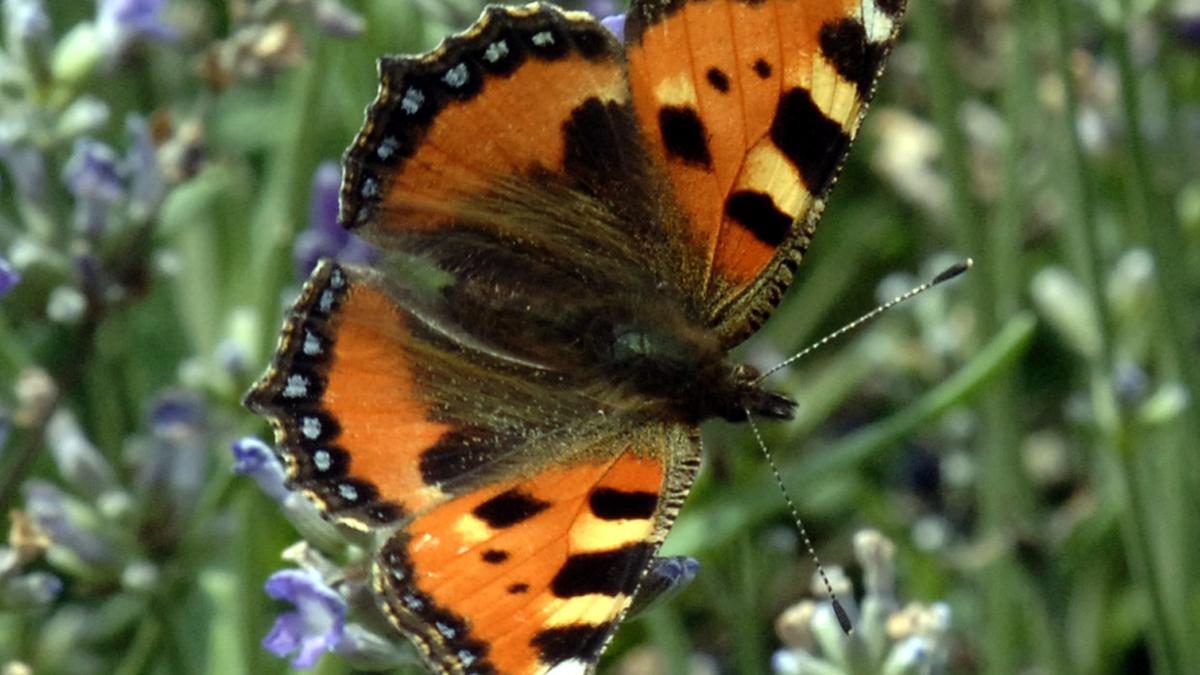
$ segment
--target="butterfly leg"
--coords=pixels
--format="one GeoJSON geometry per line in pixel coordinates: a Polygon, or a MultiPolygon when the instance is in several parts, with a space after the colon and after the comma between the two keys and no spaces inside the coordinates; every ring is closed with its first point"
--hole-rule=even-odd
{"type": "Polygon", "coordinates": [[[659,602],[674,595],[694,579],[699,570],[699,563],[696,559],[685,556],[669,556],[654,558],[630,606],[629,616],[637,615],[654,606],[659,602]]]}

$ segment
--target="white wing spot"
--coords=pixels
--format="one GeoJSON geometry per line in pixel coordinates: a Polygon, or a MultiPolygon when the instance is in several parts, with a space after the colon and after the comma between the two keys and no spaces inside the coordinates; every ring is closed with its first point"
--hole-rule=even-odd
{"type": "Polygon", "coordinates": [[[435,627],[442,635],[448,639],[453,639],[456,637],[457,633],[452,627],[447,625],[441,621],[435,623],[435,627]]]}
{"type": "Polygon", "coordinates": [[[313,454],[313,462],[318,471],[323,472],[328,471],[332,465],[332,458],[330,454],[327,450],[322,449],[317,451],[313,454]]]}
{"type": "Polygon", "coordinates": [[[547,671],[545,671],[545,675],[584,675],[588,669],[588,664],[582,660],[576,659],[571,659],[561,662],[555,665],[547,671]]]}
{"type": "Polygon", "coordinates": [[[401,108],[405,113],[410,115],[414,114],[418,111],[425,100],[425,96],[423,92],[413,87],[409,87],[406,91],[401,102],[401,108]]]}
{"type": "Polygon", "coordinates": [[[301,432],[305,437],[316,440],[321,434],[321,424],[319,419],[315,417],[304,417],[302,420],[301,432]]]}
{"type": "Polygon", "coordinates": [[[463,649],[457,652],[457,656],[461,665],[465,668],[469,667],[476,661],[476,656],[468,650],[463,649]]]}
{"type": "Polygon", "coordinates": [[[547,31],[541,31],[541,32],[534,34],[531,39],[534,45],[541,47],[552,45],[556,42],[555,41],[553,34],[547,31]]]}
{"type": "Polygon", "coordinates": [[[319,307],[322,312],[327,312],[331,311],[334,300],[334,293],[330,290],[326,290],[322,293],[319,304],[319,307]]]}
{"type": "Polygon", "coordinates": [[[288,377],[287,383],[282,393],[285,398],[301,398],[307,396],[308,392],[309,381],[307,377],[299,374],[293,374],[288,377]]]}
{"type": "MultiPolygon", "coordinates": [[[[345,279],[344,275],[340,269],[334,269],[330,278],[330,286],[335,289],[341,289],[345,283],[345,279]]],[[[370,180],[373,182],[373,179],[367,179],[370,180]]]]}
{"type": "Polygon", "coordinates": [[[379,192],[379,186],[377,181],[372,178],[366,178],[363,182],[361,190],[361,195],[366,198],[371,198],[377,196],[379,192]]]}
{"type": "Polygon", "coordinates": [[[424,606],[424,602],[419,598],[412,594],[406,594],[402,596],[402,601],[409,610],[414,611],[420,611],[424,606]]]}
{"type": "Polygon", "coordinates": [[[305,337],[302,349],[305,355],[312,356],[319,355],[322,350],[320,340],[311,331],[305,330],[305,337]]]}
{"type": "Polygon", "coordinates": [[[386,160],[394,155],[399,146],[399,141],[393,136],[387,136],[382,141],[376,152],[378,157],[382,160],[386,160]]]}
{"type": "Polygon", "coordinates": [[[509,49],[505,40],[500,40],[490,44],[485,51],[483,56],[485,60],[491,63],[495,63],[509,54],[509,49]]]}
{"type": "Polygon", "coordinates": [[[456,89],[461,87],[466,84],[469,78],[468,70],[465,64],[460,63],[445,73],[442,79],[448,86],[456,89]]]}
{"type": "Polygon", "coordinates": [[[344,500],[353,502],[358,500],[359,494],[357,490],[353,485],[347,484],[340,484],[338,487],[339,496],[344,500]]]}

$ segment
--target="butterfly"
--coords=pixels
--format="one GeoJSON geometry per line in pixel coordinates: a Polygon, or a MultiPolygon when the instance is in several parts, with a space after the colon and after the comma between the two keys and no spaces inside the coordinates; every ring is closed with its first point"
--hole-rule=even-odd
{"type": "Polygon", "coordinates": [[[678,575],[678,561],[654,557],[683,503],[700,464],[699,424],[708,419],[789,418],[795,402],[762,386],[758,372],[726,356],[764,322],[792,280],[899,29],[904,0],[633,0],[621,39],[589,15],[544,4],[487,8],[473,26],[423,56],[382,57],[378,95],[345,158],[339,222],[384,252],[370,268],[322,262],[289,312],[273,362],[246,397],[247,406],[270,419],[291,486],[313,500],[327,517],[374,538],[372,585],[382,611],[422,652],[431,671],[450,674],[591,673],[638,591],[678,575]]]}

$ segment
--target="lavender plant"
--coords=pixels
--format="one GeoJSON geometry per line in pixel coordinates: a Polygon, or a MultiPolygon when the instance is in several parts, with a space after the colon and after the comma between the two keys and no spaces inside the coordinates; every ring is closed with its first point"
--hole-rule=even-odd
{"type": "MultiPolygon", "coordinates": [[[[1200,231],[1200,90],[1195,86],[1196,14],[1182,4],[1052,2],[911,3],[910,23],[790,298],[748,351],[767,366],[966,254],[978,264],[962,285],[931,294],[776,376],[802,403],[795,422],[763,431],[859,631],[849,639],[834,630],[822,595],[794,604],[812,570],[750,437],[719,425],[706,431],[708,463],[664,553],[697,557],[702,569],[689,589],[630,623],[613,645],[606,672],[1197,672],[1197,476],[1197,235],[1200,231]]],[[[0,88],[0,499],[6,541],[0,548],[0,673],[271,673],[292,669],[417,671],[413,652],[379,614],[368,587],[370,544],[336,529],[287,486],[260,422],[241,409],[239,397],[270,357],[283,312],[317,258],[369,264],[377,253],[335,225],[339,155],[357,130],[376,85],[373,62],[380,54],[421,52],[478,14],[475,0],[100,0],[89,2],[2,1],[0,88]]],[[[599,1],[588,8],[606,15],[622,8],[599,1]]]]}

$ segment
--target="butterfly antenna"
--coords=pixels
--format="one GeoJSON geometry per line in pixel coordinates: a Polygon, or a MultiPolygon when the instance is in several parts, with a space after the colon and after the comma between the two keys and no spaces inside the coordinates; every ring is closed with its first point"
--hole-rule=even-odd
{"type": "Polygon", "coordinates": [[[853,631],[853,625],[848,614],[838,599],[815,550],[800,517],[799,512],[787,489],[777,466],[763,439],[760,430],[747,408],[746,411],[747,420],[751,428],[756,441],[766,460],[800,534],[804,545],[815,566],[830,599],[833,610],[843,631],[849,636],[853,631]]]}
{"type": "Polygon", "coordinates": [[[936,275],[930,280],[886,302],[833,332],[763,373],[754,383],[760,383],[768,377],[827,344],[856,329],[886,311],[942,283],[958,277],[973,266],[973,260],[968,258],[950,266],[936,275]]]}

